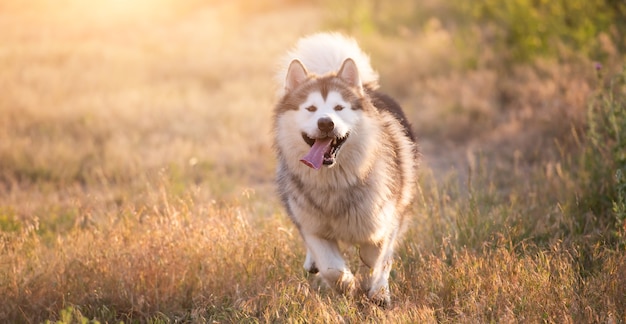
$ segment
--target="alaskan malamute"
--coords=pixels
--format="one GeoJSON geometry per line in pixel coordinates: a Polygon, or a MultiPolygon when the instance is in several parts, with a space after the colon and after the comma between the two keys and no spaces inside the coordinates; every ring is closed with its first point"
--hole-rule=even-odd
{"type": "Polygon", "coordinates": [[[389,97],[377,91],[378,76],[370,66],[368,56],[362,52],[354,40],[335,33],[321,33],[300,39],[294,49],[287,54],[283,70],[279,75],[281,87],[280,99],[274,113],[275,148],[278,158],[277,181],[279,193],[289,215],[299,230],[307,248],[304,268],[313,274],[319,272],[325,282],[347,296],[357,293],[355,278],[343,257],[338,245],[339,241],[358,246],[361,264],[361,288],[372,301],[382,306],[388,306],[390,302],[388,279],[392,264],[393,252],[407,222],[405,211],[413,199],[416,180],[417,148],[412,131],[399,105],[389,97]]]}

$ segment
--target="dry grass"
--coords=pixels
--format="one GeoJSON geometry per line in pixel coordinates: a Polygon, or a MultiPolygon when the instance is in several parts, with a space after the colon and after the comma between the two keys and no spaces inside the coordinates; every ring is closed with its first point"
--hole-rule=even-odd
{"type": "MultiPolygon", "coordinates": [[[[0,89],[0,297],[0,322],[83,321],[124,322],[520,322],[626,322],[626,253],[611,243],[607,216],[579,209],[578,196],[584,189],[575,168],[584,130],[588,97],[596,86],[596,78],[586,61],[555,62],[547,60],[514,68],[508,75],[485,65],[467,71],[461,63],[469,53],[451,54],[452,38],[436,20],[425,21],[422,31],[391,39],[375,34],[360,37],[381,73],[383,87],[401,100],[421,140],[424,158],[412,226],[399,251],[392,277],[393,309],[383,311],[363,298],[348,300],[329,291],[302,269],[304,253],[298,234],[277,201],[272,183],[275,164],[271,147],[270,122],[275,90],[272,83],[276,59],[301,35],[321,29],[325,8],[281,1],[215,3],[162,1],[116,1],[87,3],[68,0],[61,6],[43,1],[11,2],[0,5],[0,89]]],[[[356,261],[353,250],[346,251],[351,260],[356,261]]],[[[483,53],[477,59],[492,59],[483,53]]]]}

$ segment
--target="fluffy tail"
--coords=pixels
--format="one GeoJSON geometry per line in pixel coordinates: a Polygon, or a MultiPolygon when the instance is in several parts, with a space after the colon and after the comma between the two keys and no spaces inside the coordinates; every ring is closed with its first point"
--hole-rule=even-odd
{"type": "Polygon", "coordinates": [[[317,33],[300,39],[294,48],[283,57],[277,79],[280,86],[279,95],[284,94],[284,88],[287,69],[292,60],[297,59],[301,61],[309,73],[320,75],[338,71],[345,59],[350,58],[355,61],[359,74],[363,86],[373,89],[378,88],[378,74],[371,68],[369,56],[361,50],[355,40],[338,33],[317,33]]]}

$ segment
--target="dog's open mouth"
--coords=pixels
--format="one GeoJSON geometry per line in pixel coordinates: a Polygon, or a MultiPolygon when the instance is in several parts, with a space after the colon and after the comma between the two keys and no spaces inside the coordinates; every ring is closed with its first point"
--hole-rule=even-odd
{"type": "Polygon", "coordinates": [[[347,139],[349,134],[347,134],[343,137],[340,138],[336,137],[328,137],[315,139],[311,138],[304,133],[301,134],[304,140],[311,148],[310,150],[300,161],[311,168],[318,169],[323,165],[331,166],[335,163],[337,154],[342,145],[344,144],[347,139]]]}

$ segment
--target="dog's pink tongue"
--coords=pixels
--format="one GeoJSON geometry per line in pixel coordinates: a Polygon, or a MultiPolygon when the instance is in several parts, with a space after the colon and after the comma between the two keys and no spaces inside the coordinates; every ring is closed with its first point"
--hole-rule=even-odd
{"type": "Polygon", "coordinates": [[[328,152],[330,146],[332,142],[332,137],[328,137],[324,139],[316,139],[310,150],[300,161],[311,168],[318,169],[322,166],[325,153],[328,152]]]}

